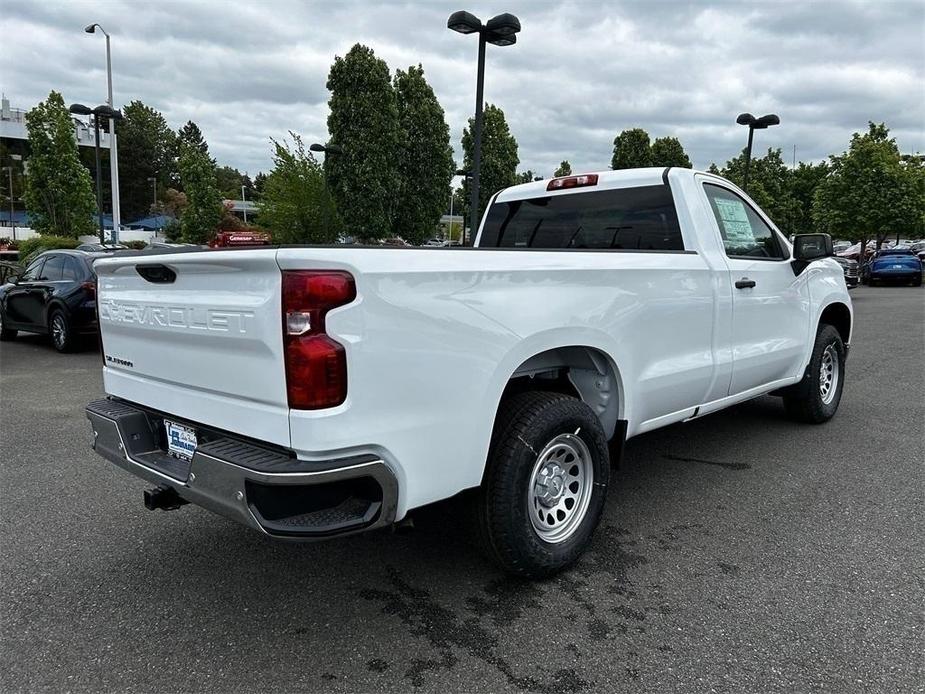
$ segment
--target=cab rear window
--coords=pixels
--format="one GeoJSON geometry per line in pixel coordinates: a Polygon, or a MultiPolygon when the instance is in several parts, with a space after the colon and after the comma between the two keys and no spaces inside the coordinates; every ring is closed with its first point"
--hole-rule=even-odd
{"type": "Polygon", "coordinates": [[[676,211],[669,186],[664,185],[639,187],[545,196],[521,200],[494,203],[489,209],[479,243],[479,247],[524,248],[558,250],[580,249],[595,250],[636,250],[681,251],[684,247],[676,211]]]}

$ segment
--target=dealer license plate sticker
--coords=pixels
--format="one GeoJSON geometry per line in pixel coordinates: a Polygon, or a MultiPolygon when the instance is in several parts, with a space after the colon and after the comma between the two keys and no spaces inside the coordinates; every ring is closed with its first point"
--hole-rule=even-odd
{"type": "Polygon", "coordinates": [[[177,424],[165,419],[164,422],[167,437],[168,451],[171,454],[186,460],[190,461],[197,447],[197,438],[195,430],[191,428],[177,424]]]}

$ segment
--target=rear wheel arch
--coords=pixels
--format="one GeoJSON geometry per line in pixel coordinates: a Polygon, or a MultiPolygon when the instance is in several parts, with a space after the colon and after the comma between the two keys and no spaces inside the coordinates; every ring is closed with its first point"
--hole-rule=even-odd
{"type": "Polygon", "coordinates": [[[561,392],[585,402],[597,416],[609,440],[618,430],[618,421],[624,418],[625,402],[623,384],[619,369],[611,357],[598,348],[584,345],[555,347],[538,353],[523,361],[510,375],[496,409],[495,422],[502,404],[506,398],[521,392],[534,391],[561,392]]]}

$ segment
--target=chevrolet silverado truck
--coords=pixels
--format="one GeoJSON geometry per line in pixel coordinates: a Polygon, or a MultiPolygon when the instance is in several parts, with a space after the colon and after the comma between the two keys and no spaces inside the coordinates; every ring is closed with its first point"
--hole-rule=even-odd
{"type": "Polygon", "coordinates": [[[171,251],[104,258],[96,263],[106,398],[87,405],[96,452],[155,486],[144,493],[148,508],[173,509],[189,501],[240,522],[270,537],[297,541],[326,538],[395,524],[420,507],[457,495],[471,505],[477,533],[490,557],[512,574],[543,577],[572,564],[588,545],[604,509],[610,471],[629,437],[701,417],[766,393],[779,395],[792,418],[817,425],[833,417],[841,399],[853,313],[845,282],[827,234],[797,235],[792,244],[746,194],[721,177],[680,168],[647,168],[563,177],[506,188],[492,198],[471,248],[310,247],[171,251]]]}

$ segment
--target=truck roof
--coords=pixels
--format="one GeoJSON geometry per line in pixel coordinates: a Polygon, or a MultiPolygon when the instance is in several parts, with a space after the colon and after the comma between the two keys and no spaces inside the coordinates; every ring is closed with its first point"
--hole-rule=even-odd
{"type": "MultiPolygon", "coordinates": [[[[496,199],[500,202],[544,196],[586,192],[601,190],[662,184],[667,171],[673,167],[649,167],[591,172],[581,172],[564,178],[593,174],[598,176],[598,184],[587,187],[577,187],[548,192],[547,187],[552,179],[545,179],[513,186],[502,191],[496,199]]],[[[683,169],[679,168],[676,170],[687,172],[691,175],[702,172],[690,169],[683,169]]]]}

